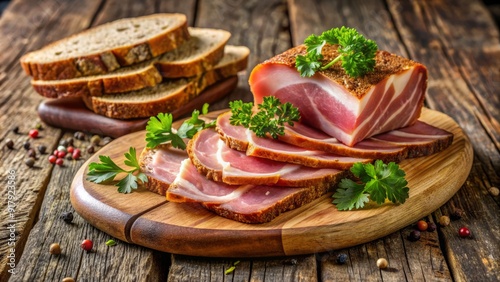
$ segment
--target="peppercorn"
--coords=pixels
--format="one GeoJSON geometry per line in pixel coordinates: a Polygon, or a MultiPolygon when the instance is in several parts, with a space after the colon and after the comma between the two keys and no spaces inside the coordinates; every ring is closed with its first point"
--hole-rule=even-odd
{"type": "Polygon", "coordinates": [[[39,145],[37,148],[40,154],[45,154],[46,150],[47,149],[45,145],[39,145]]]}
{"type": "Polygon", "coordinates": [[[64,158],[66,156],[66,152],[64,151],[62,151],[58,150],[57,157],[60,158],[64,158]]]}
{"type": "Polygon", "coordinates": [[[67,160],[73,160],[72,154],[67,154],[66,157],[67,160]]]}
{"type": "Polygon", "coordinates": [[[65,146],[60,145],[57,147],[57,151],[60,151],[67,152],[67,150],[65,146]]]}
{"type": "Polygon", "coordinates": [[[427,221],[421,220],[417,222],[417,229],[420,231],[426,231],[428,228],[428,223],[426,222],[427,221]]]}
{"type": "Polygon", "coordinates": [[[73,213],[71,212],[63,212],[60,217],[60,218],[64,220],[63,221],[67,223],[71,223],[72,222],[74,217],[73,218],[73,213]]]}
{"type": "Polygon", "coordinates": [[[59,145],[63,147],[67,147],[68,146],[68,142],[65,140],[61,140],[59,143],[59,145]]]}
{"type": "Polygon", "coordinates": [[[35,160],[33,157],[30,157],[26,159],[25,162],[26,165],[31,168],[32,167],[34,166],[35,160]]]}
{"type": "Polygon", "coordinates": [[[41,123],[37,123],[35,127],[37,130],[43,130],[43,125],[41,123]]]}
{"type": "Polygon", "coordinates": [[[90,143],[93,145],[99,145],[99,144],[101,141],[101,139],[99,135],[93,135],[90,140],[90,143]]]}
{"type": "Polygon", "coordinates": [[[499,190],[497,187],[490,187],[488,190],[491,195],[495,197],[498,196],[500,191],[499,190]]]}
{"type": "Polygon", "coordinates": [[[9,139],[6,139],[6,143],[5,144],[7,148],[12,149],[14,148],[14,144],[13,140],[9,139]]]}
{"type": "Polygon", "coordinates": [[[30,157],[36,159],[36,151],[34,149],[30,148],[28,151],[28,157],[30,157]]]}
{"type": "Polygon", "coordinates": [[[23,148],[27,150],[29,150],[31,146],[30,142],[29,141],[25,141],[23,144],[23,148]]]}
{"type": "Polygon", "coordinates": [[[18,134],[19,132],[19,127],[18,126],[14,126],[12,129],[13,133],[18,134]]]}
{"type": "Polygon", "coordinates": [[[436,228],[437,228],[435,223],[431,222],[428,222],[427,232],[428,230],[428,232],[432,232],[436,230],[436,228]]]}
{"type": "Polygon", "coordinates": [[[450,218],[448,216],[444,215],[440,217],[439,220],[439,224],[442,226],[448,226],[450,223],[450,218]]]}
{"type": "Polygon", "coordinates": [[[336,262],[339,264],[344,264],[346,263],[348,258],[347,254],[343,253],[341,253],[337,255],[336,262]]]}
{"type": "Polygon", "coordinates": [[[74,133],[74,138],[78,140],[84,140],[85,138],[85,134],[83,132],[79,131],[78,131],[74,133]]]}
{"type": "Polygon", "coordinates": [[[106,145],[112,141],[112,138],[111,137],[107,137],[107,136],[103,138],[100,144],[102,146],[106,145]]]}
{"type": "Polygon", "coordinates": [[[461,227],[463,228],[460,228],[458,233],[460,237],[465,238],[469,237],[471,234],[470,230],[466,227],[461,227]]]}
{"type": "Polygon", "coordinates": [[[89,154],[93,154],[95,151],[94,146],[91,145],[87,147],[87,153],[89,154]]]}
{"type": "Polygon", "coordinates": [[[72,154],[72,158],[76,160],[78,160],[81,156],[81,150],[79,149],[75,149],[72,154]]]}
{"type": "Polygon", "coordinates": [[[74,147],[72,146],[68,146],[66,149],[67,153],[73,153],[74,149],[74,147]]]}
{"type": "Polygon", "coordinates": [[[75,282],[75,280],[71,277],[67,277],[63,278],[62,282],[75,282]]]}
{"type": "Polygon", "coordinates": [[[410,232],[408,236],[408,239],[413,242],[418,241],[420,239],[421,235],[420,231],[416,230],[414,230],[410,232]]]}
{"type": "Polygon", "coordinates": [[[462,210],[458,208],[456,208],[450,216],[451,220],[458,220],[462,218],[465,214],[466,213],[462,210]]]}
{"type": "Polygon", "coordinates": [[[63,166],[64,160],[61,158],[57,158],[55,162],[58,166],[63,166]]]}
{"type": "Polygon", "coordinates": [[[379,258],[376,263],[377,267],[380,269],[386,269],[388,266],[388,261],[384,258],[379,258]]]}
{"type": "Polygon", "coordinates": [[[58,158],[54,155],[50,155],[48,159],[50,163],[55,164],[57,159],[58,158]]]}
{"type": "Polygon", "coordinates": [[[61,254],[61,249],[59,244],[57,243],[52,243],[49,248],[49,250],[50,254],[57,255],[61,254]]]}
{"type": "Polygon", "coordinates": [[[39,131],[36,129],[31,129],[28,134],[29,136],[30,137],[34,139],[38,137],[39,131]]]}
{"type": "Polygon", "coordinates": [[[93,242],[90,240],[89,239],[85,239],[81,244],[81,248],[86,251],[89,252],[92,250],[93,246],[93,242]]]}
{"type": "Polygon", "coordinates": [[[68,137],[66,140],[68,146],[73,146],[74,145],[74,141],[72,137],[68,137]]]}

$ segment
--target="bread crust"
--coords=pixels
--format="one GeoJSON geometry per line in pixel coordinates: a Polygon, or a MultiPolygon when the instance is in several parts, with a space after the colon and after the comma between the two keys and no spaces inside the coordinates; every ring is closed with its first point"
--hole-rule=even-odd
{"type": "MultiPolygon", "coordinates": [[[[189,35],[186,16],[181,14],[155,14],[149,16],[154,17],[163,15],[179,17],[179,19],[175,26],[149,39],[142,41],[138,41],[133,44],[126,45],[106,50],[102,50],[95,53],[67,59],[43,63],[43,62],[32,61],[29,53],[21,57],[20,61],[21,65],[25,72],[36,80],[55,80],[70,79],[85,76],[102,74],[110,72],[121,67],[126,66],[145,61],[159,55],[176,48],[189,39],[189,35]]],[[[82,34],[91,34],[92,28],[48,45],[40,50],[46,50],[52,48],[61,41],[70,40],[76,36],[82,34]]]]}

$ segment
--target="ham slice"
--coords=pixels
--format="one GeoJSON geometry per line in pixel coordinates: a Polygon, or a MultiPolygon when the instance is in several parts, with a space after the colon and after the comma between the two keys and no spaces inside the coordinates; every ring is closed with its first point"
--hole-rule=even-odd
{"type": "Polygon", "coordinates": [[[236,185],[252,184],[255,185],[271,185],[292,187],[296,187],[318,185],[322,183],[336,182],[338,178],[344,175],[344,171],[328,168],[317,169],[289,163],[279,162],[263,158],[248,156],[243,152],[229,148],[220,138],[218,133],[212,129],[206,129],[197,133],[189,143],[187,148],[188,154],[193,164],[197,167],[198,171],[210,179],[217,181],[221,181],[227,184],[236,185]]]}
{"type": "Polygon", "coordinates": [[[166,196],[168,201],[184,203],[187,202],[198,203],[219,215],[234,220],[246,223],[262,223],[270,221],[283,212],[300,207],[325,194],[334,183],[326,185],[317,185],[309,187],[287,188],[275,186],[255,185],[230,185],[220,182],[216,182],[208,179],[200,173],[190,160],[186,159],[181,163],[180,170],[176,178],[167,191],[166,196]]]}
{"type": "MultiPolygon", "coordinates": [[[[317,72],[313,77],[301,77],[299,73],[295,68],[295,57],[299,54],[305,54],[305,46],[301,45],[291,49],[256,66],[251,73],[249,81],[255,104],[261,103],[264,96],[275,96],[283,102],[290,102],[300,110],[302,122],[314,128],[319,129],[348,146],[352,146],[365,139],[374,135],[414,124],[420,115],[427,86],[427,70],[423,65],[384,51],[377,51],[375,70],[365,76],[354,79],[346,75],[338,63],[328,70],[317,72]]],[[[336,46],[327,45],[323,49],[324,59],[331,59],[337,56],[336,46]]]]}
{"type": "MultiPolygon", "coordinates": [[[[324,133],[300,123],[295,123],[293,127],[287,126],[285,129],[285,135],[279,137],[280,140],[293,145],[312,150],[317,150],[342,155],[360,158],[379,159],[385,162],[393,161],[398,162],[407,158],[426,156],[443,150],[452,144],[453,134],[420,121],[418,121],[413,125],[405,128],[397,129],[363,140],[352,147],[347,146],[341,143],[335,138],[331,137],[324,133]]],[[[254,141],[257,145],[251,145],[247,136],[249,134],[248,130],[240,126],[234,126],[230,124],[229,120],[231,113],[227,112],[220,115],[217,120],[217,130],[222,137],[228,142],[229,146],[247,152],[258,145],[262,147],[266,144],[273,143],[273,140],[260,140],[256,137],[252,137],[250,141],[254,141]]]]}

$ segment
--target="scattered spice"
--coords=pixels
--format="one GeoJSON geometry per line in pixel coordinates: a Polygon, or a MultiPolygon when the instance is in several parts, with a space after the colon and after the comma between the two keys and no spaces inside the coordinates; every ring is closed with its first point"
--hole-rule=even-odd
{"type": "Polygon", "coordinates": [[[491,195],[495,197],[499,195],[499,188],[495,187],[490,187],[488,190],[491,195]]]}
{"type": "Polygon", "coordinates": [[[61,254],[61,249],[59,244],[57,243],[52,243],[49,248],[49,250],[50,254],[57,255],[61,254]]]}
{"type": "Polygon", "coordinates": [[[14,148],[14,144],[13,140],[9,139],[6,139],[6,143],[5,144],[7,148],[12,149],[14,148]]]}
{"type": "Polygon", "coordinates": [[[450,216],[451,220],[458,220],[465,216],[465,212],[462,210],[458,208],[455,208],[455,209],[451,215],[450,216]]]}
{"type": "Polygon", "coordinates": [[[428,228],[428,224],[427,222],[423,220],[419,220],[417,223],[417,229],[420,231],[426,231],[428,228]]]}
{"type": "Polygon", "coordinates": [[[74,138],[78,140],[85,140],[85,134],[83,132],[79,131],[78,131],[74,133],[74,138]]]}
{"type": "Polygon", "coordinates": [[[117,242],[112,239],[109,240],[105,242],[107,243],[104,243],[108,246],[113,246],[117,245],[117,242]]]}
{"type": "Polygon", "coordinates": [[[36,129],[31,129],[28,134],[30,138],[33,138],[34,139],[38,137],[39,133],[40,132],[36,129]]]}
{"type": "Polygon", "coordinates": [[[72,158],[76,160],[78,160],[81,156],[81,150],[79,149],[74,149],[73,153],[72,154],[72,158]]]}
{"type": "Polygon", "coordinates": [[[91,145],[87,147],[87,152],[88,154],[92,154],[96,151],[95,150],[94,146],[91,145]]]}
{"type": "Polygon", "coordinates": [[[61,150],[58,150],[57,155],[58,158],[64,158],[66,156],[66,152],[61,150]]]}
{"type": "Polygon", "coordinates": [[[61,152],[67,152],[67,150],[65,146],[61,145],[59,145],[56,150],[59,152],[63,151],[61,152]]]}
{"type": "Polygon", "coordinates": [[[103,138],[100,144],[101,146],[105,146],[106,145],[112,141],[112,138],[107,136],[103,138]]]}
{"type": "Polygon", "coordinates": [[[35,127],[35,129],[39,130],[43,130],[43,125],[41,123],[37,123],[35,127]]]}
{"type": "Polygon", "coordinates": [[[36,159],[36,151],[32,148],[31,147],[28,151],[28,157],[32,157],[32,158],[36,159]]]}
{"type": "Polygon", "coordinates": [[[57,158],[55,162],[58,166],[62,166],[64,164],[64,160],[61,158],[57,158]]]}
{"type": "Polygon", "coordinates": [[[54,155],[50,155],[48,158],[48,159],[51,164],[55,164],[57,159],[58,158],[54,155]]]}
{"type": "Polygon", "coordinates": [[[421,235],[420,231],[416,230],[414,230],[410,232],[408,236],[408,239],[413,242],[418,241],[420,239],[421,235]]]}
{"type": "Polygon", "coordinates": [[[29,141],[25,141],[23,144],[23,148],[27,150],[29,150],[31,146],[30,142],[29,141]]]}
{"type": "Polygon", "coordinates": [[[460,228],[458,233],[460,237],[465,238],[470,237],[471,233],[469,229],[466,227],[462,227],[460,228]]]}
{"type": "Polygon", "coordinates": [[[93,242],[91,240],[87,239],[86,239],[84,240],[83,240],[81,244],[81,248],[86,251],[89,252],[92,250],[93,246],[93,242]]]}
{"type": "Polygon", "coordinates": [[[19,132],[19,127],[18,126],[14,126],[12,129],[13,133],[18,134],[19,132]]]}
{"type": "Polygon", "coordinates": [[[73,152],[75,148],[72,146],[68,146],[66,149],[67,153],[73,153],[73,152]]]}
{"type": "Polygon", "coordinates": [[[99,144],[101,141],[101,139],[99,135],[93,135],[90,140],[90,143],[93,145],[99,145],[99,144]]]}
{"type": "Polygon", "coordinates": [[[239,264],[240,261],[235,261],[232,266],[227,269],[226,268],[225,275],[227,275],[231,273],[235,270],[236,265],[239,264]]]}
{"type": "Polygon", "coordinates": [[[46,152],[47,147],[44,145],[39,145],[37,148],[40,154],[45,154],[46,152]]]}
{"type": "Polygon", "coordinates": [[[74,144],[74,139],[72,137],[68,137],[66,140],[67,146],[73,146],[74,144]]]}
{"type": "Polygon", "coordinates": [[[60,216],[61,219],[65,222],[69,224],[70,223],[72,223],[74,217],[72,212],[63,212],[60,216]]]}
{"type": "Polygon", "coordinates": [[[439,224],[444,227],[444,226],[448,226],[450,223],[450,218],[448,216],[444,215],[440,217],[439,220],[439,224]]]}
{"type": "Polygon", "coordinates": [[[341,253],[337,255],[336,262],[339,264],[344,264],[346,263],[348,258],[347,254],[343,253],[341,253]]]}
{"type": "Polygon", "coordinates": [[[66,277],[62,279],[62,282],[75,282],[75,280],[71,277],[66,277]]]}
{"type": "Polygon", "coordinates": [[[25,162],[26,165],[31,168],[32,167],[33,167],[35,163],[35,159],[32,157],[30,157],[26,159],[25,162]]]}
{"type": "Polygon", "coordinates": [[[68,145],[68,144],[67,140],[60,140],[59,145],[59,147],[58,148],[62,146],[63,147],[67,147],[68,145]]]}
{"type": "Polygon", "coordinates": [[[432,232],[436,230],[437,228],[436,224],[432,222],[428,222],[427,232],[428,230],[428,232],[432,232]]]}
{"type": "Polygon", "coordinates": [[[388,266],[388,261],[384,258],[379,258],[376,263],[377,267],[380,269],[386,269],[388,266]]]}

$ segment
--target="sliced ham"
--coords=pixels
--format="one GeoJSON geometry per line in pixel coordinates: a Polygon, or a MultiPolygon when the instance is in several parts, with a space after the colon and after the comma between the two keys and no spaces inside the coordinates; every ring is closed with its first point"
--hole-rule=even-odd
{"type": "MultiPolygon", "coordinates": [[[[414,124],[420,115],[427,86],[427,70],[423,65],[387,52],[377,51],[375,70],[362,77],[354,79],[346,75],[338,63],[328,70],[317,72],[313,77],[301,77],[299,73],[295,68],[295,59],[298,54],[305,54],[305,46],[301,45],[291,49],[256,66],[251,73],[249,81],[255,104],[261,103],[264,96],[275,96],[283,102],[290,102],[299,109],[303,122],[311,127],[319,129],[348,146],[352,146],[368,137],[395,129],[414,124]]],[[[326,59],[331,59],[337,56],[336,46],[325,45],[322,52],[326,59]]]]}
{"type": "Polygon", "coordinates": [[[189,143],[187,149],[189,157],[200,173],[204,175],[208,178],[217,181],[221,181],[227,184],[236,185],[250,184],[257,185],[271,185],[292,187],[309,186],[336,181],[340,177],[344,175],[344,171],[328,168],[317,169],[289,163],[279,162],[263,158],[248,156],[243,152],[229,148],[220,138],[217,132],[212,129],[206,129],[197,133],[189,143]]]}
{"type": "Polygon", "coordinates": [[[280,214],[286,211],[297,208],[308,203],[326,193],[335,183],[331,183],[327,185],[317,185],[309,187],[291,188],[287,188],[275,186],[253,185],[230,185],[220,182],[213,181],[200,174],[197,169],[188,158],[182,162],[178,175],[167,191],[166,197],[169,201],[182,203],[187,202],[191,202],[198,203],[210,210],[221,216],[242,222],[249,223],[262,223],[270,221],[280,214]]]}

